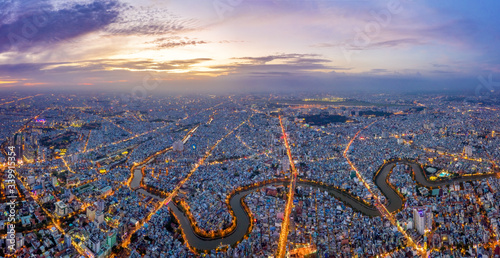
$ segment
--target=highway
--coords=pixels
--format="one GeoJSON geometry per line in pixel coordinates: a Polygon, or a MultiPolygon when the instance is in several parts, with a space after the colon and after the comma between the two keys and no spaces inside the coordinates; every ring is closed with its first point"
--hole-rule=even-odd
{"type": "Polygon", "coordinates": [[[291,172],[291,178],[289,186],[286,205],[285,208],[283,221],[281,229],[280,236],[278,244],[277,257],[284,258],[286,254],[287,238],[288,238],[289,224],[290,216],[293,205],[293,202],[296,184],[297,175],[297,171],[292,157],[290,147],[288,143],[288,139],[284,128],[281,116],[279,116],[280,125],[281,127],[285,146],[290,164],[291,172]]]}

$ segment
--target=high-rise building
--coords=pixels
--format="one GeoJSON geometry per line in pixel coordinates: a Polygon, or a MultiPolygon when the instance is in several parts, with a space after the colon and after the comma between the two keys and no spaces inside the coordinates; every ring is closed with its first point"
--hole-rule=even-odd
{"type": "Polygon", "coordinates": [[[69,234],[65,234],[64,241],[64,245],[65,243],[66,248],[70,248],[72,244],[72,240],[70,235],[69,234]]]}
{"type": "Polygon", "coordinates": [[[106,242],[109,247],[113,247],[116,243],[116,238],[117,234],[116,234],[115,230],[110,230],[112,231],[108,231],[107,235],[106,242]]]}
{"type": "Polygon", "coordinates": [[[22,133],[17,133],[14,137],[14,145],[23,145],[24,141],[24,138],[22,133]]]}
{"type": "Polygon", "coordinates": [[[90,236],[87,242],[87,244],[92,251],[96,254],[98,254],[100,250],[101,246],[101,242],[98,234],[94,234],[90,236]]]}
{"type": "Polygon", "coordinates": [[[94,221],[96,216],[96,208],[93,206],[89,206],[91,207],[88,207],[86,212],[88,220],[90,221],[94,221]]]}
{"type": "Polygon", "coordinates": [[[96,211],[95,215],[95,219],[96,223],[100,224],[103,223],[104,219],[104,214],[103,212],[98,210],[99,211],[96,211]]]}
{"type": "Polygon", "coordinates": [[[102,212],[105,210],[105,204],[104,200],[100,199],[97,201],[97,209],[102,212]]]}
{"type": "Polygon", "coordinates": [[[432,211],[426,207],[417,207],[413,209],[413,214],[414,226],[417,231],[418,232],[423,235],[425,234],[425,231],[430,231],[432,228],[433,218],[432,211]]]}
{"type": "Polygon", "coordinates": [[[22,158],[24,154],[23,152],[24,148],[24,137],[22,133],[17,133],[14,137],[13,139],[14,151],[16,155],[16,162],[20,160],[22,160],[22,158]]]}

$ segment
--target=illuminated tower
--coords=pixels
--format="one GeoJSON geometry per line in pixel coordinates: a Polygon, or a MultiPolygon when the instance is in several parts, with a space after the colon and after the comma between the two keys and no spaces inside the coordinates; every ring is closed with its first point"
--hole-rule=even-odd
{"type": "Polygon", "coordinates": [[[426,231],[430,231],[432,228],[433,219],[432,212],[426,207],[417,207],[413,209],[413,217],[415,229],[422,235],[424,235],[426,231]]]}

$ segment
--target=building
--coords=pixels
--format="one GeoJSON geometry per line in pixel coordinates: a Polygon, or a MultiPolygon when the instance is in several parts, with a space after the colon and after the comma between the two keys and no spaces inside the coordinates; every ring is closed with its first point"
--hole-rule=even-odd
{"type": "Polygon", "coordinates": [[[86,214],[89,221],[94,221],[96,216],[96,208],[93,206],[91,206],[87,208],[86,214]]]}
{"type": "Polygon", "coordinates": [[[433,123],[429,123],[431,124],[424,124],[424,129],[430,130],[435,128],[435,124],[433,123]]]}
{"type": "MultiPolygon", "coordinates": [[[[97,202],[97,209],[100,211],[104,211],[105,209],[105,204],[104,200],[100,199],[97,202]]],[[[108,187],[111,189],[109,186],[108,187]]]]}
{"type": "Polygon", "coordinates": [[[17,233],[16,236],[16,248],[17,250],[21,249],[24,245],[24,235],[21,233],[17,233]]]}
{"type": "Polygon", "coordinates": [[[87,242],[88,247],[96,254],[98,254],[101,248],[101,242],[98,234],[94,234],[92,235],[91,235],[87,242]]]}
{"type": "Polygon", "coordinates": [[[100,190],[101,196],[105,196],[111,194],[112,190],[113,189],[109,186],[107,186],[101,189],[100,190]]]}
{"type": "Polygon", "coordinates": [[[64,245],[65,243],[66,248],[70,248],[72,244],[72,240],[70,235],[69,234],[65,234],[64,241],[64,245]]]}
{"type": "Polygon", "coordinates": [[[430,231],[432,229],[433,217],[432,211],[426,207],[417,207],[413,209],[413,216],[414,226],[417,231],[418,232],[422,235],[424,235],[426,231],[430,231]]]}
{"type": "Polygon", "coordinates": [[[465,146],[464,149],[464,155],[469,157],[472,156],[473,152],[473,147],[471,146],[465,146]]]}
{"type": "Polygon", "coordinates": [[[51,182],[53,186],[54,187],[60,186],[59,185],[58,178],[54,176],[51,178],[51,182]]]}
{"type": "Polygon", "coordinates": [[[95,214],[95,219],[96,223],[100,224],[104,222],[104,214],[103,212],[98,210],[95,214]]]}
{"type": "Polygon", "coordinates": [[[69,210],[66,204],[62,201],[59,201],[55,203],[55,210],[56,214],[62,217],[68,214],[69,212],[69,210]]]}
{"type": "Polygon", "coordinates": [[[281,163],[282,167],[282,170],[286,172],[287,171],[290,169],[290,162],[288,157],[286,156],[282,159],[281,163]]]}
{"type": "Polygon", "coordinates": [[[113,230],[108,232],[107,233],[106,243],[109,247],[113,247],[116,243],[116,239],[117,235],[115,231],[113,230]]]}
{"type": "Polygon", "coordinates": [[[28,185],[33,186],[31,185],[35,184],[35,177],[33,176],[28,176],[27,181],[28,185]]]}
{"type": "Polygon", "coordinates": [[[23,152],[24,150],[24,137],[22,133],[18,133],[13,137],[12,141],[14,146],[14,151],[16,155],[16,162],[21,161],[24,154],[23,152]]]}
{"type": "Polygon", "coordinates": [[[178,152],[182,152],[184,149],[184,145],[182,141],[180,140],[178,140],[174,142],[173,147],[173,151],[178,152]]]}

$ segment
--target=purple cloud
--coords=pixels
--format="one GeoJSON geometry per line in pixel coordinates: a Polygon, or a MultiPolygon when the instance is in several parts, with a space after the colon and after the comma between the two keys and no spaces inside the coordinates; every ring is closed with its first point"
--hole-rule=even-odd
{"type": "Polygon", "coordinates": [[[37,46],[45,46],[56,44],[61,41],[69,40],[93,31],[99,30],[115,21],[120,13],[121,4],[114,0],[104,1],[98,0],[88,4],[82,5],[78,4],[65,9],[56,10],[49,4],[44,1],[39,2],[35,1],[21,1],[24,8],[21,12],[18,9],[18,1],[10,1],[4,4],[5,12],[6,15],[1,16],[0,33],[0,53],[13,50],[24,51],[37,46]]]}

